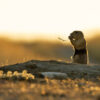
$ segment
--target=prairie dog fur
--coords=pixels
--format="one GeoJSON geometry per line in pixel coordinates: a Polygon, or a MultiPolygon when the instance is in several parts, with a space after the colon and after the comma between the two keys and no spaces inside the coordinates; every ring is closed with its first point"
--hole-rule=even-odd
{"type": "Polygon", "coordinates": [[[73,46],[75,51],[73,57],[72,56],[73,62],[73,63],[86,64],[88,63],[88,55],[86,43],[86,40],[85,40],[83,32],[79,31],[73,31],[70,35],[69,37],[70,41],[73,46]]]}

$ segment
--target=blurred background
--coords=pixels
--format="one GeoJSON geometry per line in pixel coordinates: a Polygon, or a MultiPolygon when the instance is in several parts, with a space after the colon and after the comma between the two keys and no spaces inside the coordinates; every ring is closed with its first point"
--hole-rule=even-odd
{"type": "MultiPolygon", "coordinates": [[[[71,56],[72,56],[74,52],[72,47],[69,41],[67,40],[66,41],[62,41],[57,38],[54,40],[41,39],[32,41],[22,40],[24,41],[20,40],[15,41],[9,38],[3,38],[5,37],[1,38],[0,39],[0,65],[5,65],[18,63],[20,62],[24,62],[30,60],[56,60],[68,62],[71,62],[71,56]]],[[[94,36],[90,38],[86,38],[87,42],[88,51],[89,55],[90,63],[92,63],[99,64],[100,62],[100,31],[98,35],[94,35],[94,36]]],[[[67,39],[67,37],[65,38],[67,39]]]]}
{"type": "Polygon", "coordinates": [[[99,64],[100,62],[100,52],[99,54],[100,48],[100,10],[99,12],[100,7],[100,5],[99,7],[100,1],[98,0],[74,0],[76,1],[70,0],[0,0],[0,66],[22,62],[23,62],[34,59],[35,60],[57,60],[62,61],[71,62],[71,56],[72,56],[74,52],[69,40],[68,41],[68,37],[72,31],[77,30],[82,30],[84,34],[87,41],[88,52],[89,54],[90,63],[94,63],[99,64]],[[60,40],[59,38],[66,40],[64,41],[60,40]]]}

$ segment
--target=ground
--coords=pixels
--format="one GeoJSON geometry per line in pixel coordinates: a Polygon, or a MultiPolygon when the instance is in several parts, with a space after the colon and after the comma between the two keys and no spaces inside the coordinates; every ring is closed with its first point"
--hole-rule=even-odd
{"type": "Polygon", "coordinates": [[[62,62],[52,61],[37,61],[33,60],[28,62],[13,65],[5,66],[0,68],[0,100],[100,100],[100,66],[98,65],[88,65],[70,64],[62,62]],[[52,79],[45,77],[41,77],[40,73],[42,72],[40,71],[52,71],[61,72],[59,71],[66,73],[68,76],[65,78],[64,79],[60,78],[52,78],[52,79]],[[37,78],[34,73],[34,72],[34,70],[37,76],[39,72],[40,77],[38,76],[37,78]],[[22,69],[27,69],[25,70],[22,69]],[[22,70],[24,71],[21,71],[22,70]]]}
{"type": "Polygon", "coordinates": [[[73,80],[69,78],[64,80],[49,79],[45,78],[46,79],[34,79],[34,81],[28,81],[24,80],[18,81],[20,80],[14,81],[16,80],[0,80],[0,100],[100,100],[100,89],[99,78],[98,81],[92,81],[94,80],[89,81],[84,79],[75,79],[73,80]]]}

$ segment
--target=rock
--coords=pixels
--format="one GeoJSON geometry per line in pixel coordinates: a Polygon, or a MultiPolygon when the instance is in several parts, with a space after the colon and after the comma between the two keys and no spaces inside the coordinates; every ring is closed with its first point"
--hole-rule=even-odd
{"type": "Polygon", "coordinates": [[[40,73],[45,77],[50,78],[63,79],[65,79],[69,76],[65,73],[57,72],[44,72],[40,73]]]}

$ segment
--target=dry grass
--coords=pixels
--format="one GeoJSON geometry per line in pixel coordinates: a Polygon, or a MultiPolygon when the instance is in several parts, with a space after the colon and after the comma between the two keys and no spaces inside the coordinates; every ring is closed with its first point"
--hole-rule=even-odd
{"type": "Polygon", "coordinates": [[[21,81],[24,80],[29,81],[33,81],[35,78],[35,76],[29,73],[27,73],[27,70],[23,70],[22,73],[16,72],[18,71],[13,72],[9,71],[6,73],[5,73],[2,71],[0,71],[0,79],[2,80],[6,80],[19,81],[17,80],[21,81]]]}
{"type": "Polygon", "coordinates": [[[13,74],[11,71],[6,72],[8,73],[3,73],[3,71],[0,71],[0,100],[67,100],[100,100],[100,78],[96,79],[98,80],[93,80],[77,79],[73,79],[75,80],[68,78],[63,80],[49,79],[48,78],[40,79],[35,78],[32,74],[26,72],[28,71],[24,70],[22,73],[18,73],[16,70],[13,74]]]}
{"type": "Polygon", "coordinates": [[[33,82],[19,81],[13,81],[13,82],[9,80],[10,81],[6,81],[0,80],[0,100],[67,100],[65,99],[70,100],[100,100],[100,84],[94,83],[96,82],[88,81],[87,81],[83,79],[77,79],[73,80],[69,79],[63,80],[58,80],[52,79],[54,80],[48,79],[34,79],[34,81],[33,82]]]}

